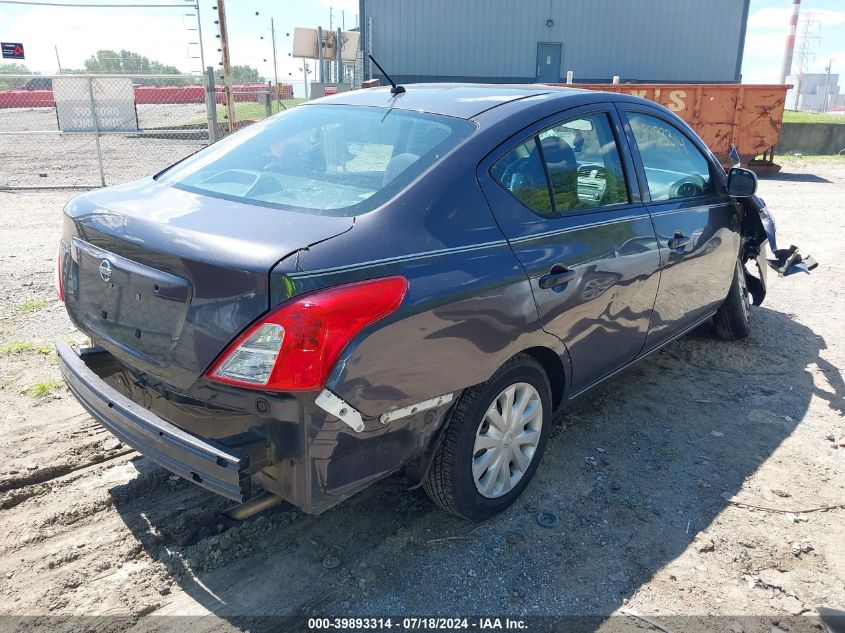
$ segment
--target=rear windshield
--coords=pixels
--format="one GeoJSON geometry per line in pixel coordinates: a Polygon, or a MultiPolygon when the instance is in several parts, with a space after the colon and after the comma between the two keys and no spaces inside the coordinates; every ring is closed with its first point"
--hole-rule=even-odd
{"type": "Polygon", "coordinates": [[[325,105],[308,105],[294,108],[249,127],[208,147],[157,176],[160,182],[198,193],[249,203],[327,215],[350,216],[368,212],[390,198],[469,136],[476,128],[472,122],[451,117],[407,111],[365,107],[325,105]]]}

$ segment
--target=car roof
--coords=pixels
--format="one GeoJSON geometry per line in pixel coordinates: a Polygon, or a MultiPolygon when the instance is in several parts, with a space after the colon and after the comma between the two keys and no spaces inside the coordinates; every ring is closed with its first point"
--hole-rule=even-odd
{"type": "MultiPolygon", "coordinates": [[[[537,84],[469,84],[447,83],[422,83],[418,84],[403,84],[407,91],[397,96],[391,95],[390,86],[348,91],[312,101],[307,103],[366,106],[418,111],[467,119],[473,118],[484,112],[500,105],[528,99],[527,107],[531,101],[531,97],[552,97],[564,99],[568,96],[583,95],[592,91],[537,84]]],[[[606,99],[608,94],[602,93],[606,99]]]]}

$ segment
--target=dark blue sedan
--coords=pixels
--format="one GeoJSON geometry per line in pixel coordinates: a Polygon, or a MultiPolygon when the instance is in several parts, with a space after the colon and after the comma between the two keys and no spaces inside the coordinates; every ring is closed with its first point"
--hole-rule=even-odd
{"type": "Polygon", "coordinates": [[[761,302],[766,282],[745,269],[762,255],[766,231],[744,201],[757,189],[754,174],[740,168],[725,172],[695,133],[669,110],[626,95],[533,86],[409,85],[401,95],[382,89],[352,91],[300,106],[240,131],[150,178],[81,195],[66,206],[56,282],[72,320],[93,342],[84,350],[58,345],[63,375],[84,407],[121,440],[180,476],[244,504],[232,511],[239,518],[285,499],[310,513],[320,512],[385,476],[401,471],[446,510],[477,521],[507,508],[527,486],[541,460],[554,410],[709,319],[722,339],[747,337],[751,303],[761,302]]]}

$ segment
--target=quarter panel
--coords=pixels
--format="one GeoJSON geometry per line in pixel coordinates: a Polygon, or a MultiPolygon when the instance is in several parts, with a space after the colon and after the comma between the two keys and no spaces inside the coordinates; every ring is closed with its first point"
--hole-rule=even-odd
{"type": "Polygon", "coordinates": [[[368,415],[375,415],[484,382],[509,358],[520,350],[539,345],[550,347],[562,356],[563,345],[540,329],[530,284],[505,242],[468,252],[445,253],[403,263],[376,267],[369,270],[373,277],[402,273],[409,279],[409,292],[401,309],[386,322],[347,350],[331,377],[328,387],[368,415]]]}

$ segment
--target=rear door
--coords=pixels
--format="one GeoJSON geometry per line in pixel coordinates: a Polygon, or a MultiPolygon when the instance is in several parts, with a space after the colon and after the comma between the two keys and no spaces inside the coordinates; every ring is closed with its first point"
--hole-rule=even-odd
{"type": "Polygon", "coordinates": [[[726,296],[731,282],[740,244],[739,219],[733,200],[727,193],[719,167],[702,142],[661,110],[646,105],[620,105],[646,205],[652,217],[659,244],[661,260],[660,286],[652,318],[646,349],[651,349],[688,329],[714,312],[726,296]]]}
{"type": "Polygon", "coordinates": [[[659,253],[651,220],[639,197],[636,182],[626,178],[634,169],[613,104],[600,104],[572,110],[543,120],[509,140],[480,164],[478,176],[493,213],[530,279],[538,311],[545,330],[559,337],[570,350],[572,389],[577,393],[635,358],[644,345],[658,284],[659,253]]]}

